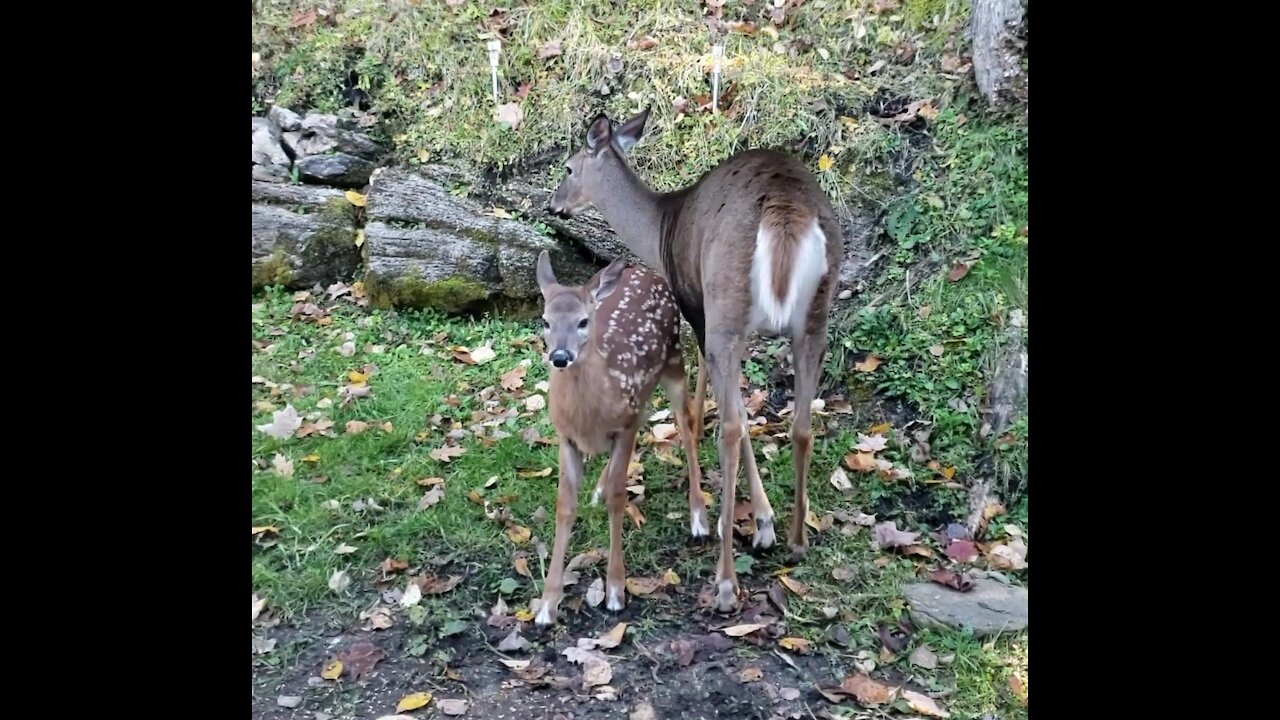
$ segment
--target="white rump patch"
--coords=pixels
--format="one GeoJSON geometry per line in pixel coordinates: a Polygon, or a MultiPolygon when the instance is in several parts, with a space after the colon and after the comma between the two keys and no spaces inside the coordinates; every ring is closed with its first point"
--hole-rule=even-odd
{"type": "Polygon", "coordinates": [[[828,269],[826,259],[826,239],[816,218],[798,239],[787,295],[783,302],[778,301],[772,285],[776,241],[765,230],[763,224],[759,227],[751,273],[752,295],[753,299],[750,320],[750,331],[765,335],[787,334],[802,324],[818,284],[828,269]]]}

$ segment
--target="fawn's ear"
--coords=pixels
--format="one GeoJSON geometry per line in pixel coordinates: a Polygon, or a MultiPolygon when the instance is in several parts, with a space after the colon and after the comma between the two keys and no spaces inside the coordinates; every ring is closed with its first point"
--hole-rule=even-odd
{"type": "Polygon", "coordinates": [[[545,296],[548,290],[558,283],[552,269],[548,251],[542,250],[538,259],[536,271],[536,279],[540,289],[545,296]]]}
{"type": "Polygon", "coordinates": [[[617,128],[613,133],[613,138],[624,153],[628,152],[642,137],[645,124],[652,108],[646,107],[644,110],[617,128]]]}
{"type": "Polygon", "coordinates": [[[593,302],[597,304],[614,292],[619,285],[622,272],[626,266],[624,257],[619,257],[598,273],[593,280],[590,291],[593,302]]]}
{"type": "Polygon", "coordinates": [[[586,138],[586,147],[593,152],[609,143],[612,133],[611,120],[603,113],[599,113],[589,126],[586,138]]]}

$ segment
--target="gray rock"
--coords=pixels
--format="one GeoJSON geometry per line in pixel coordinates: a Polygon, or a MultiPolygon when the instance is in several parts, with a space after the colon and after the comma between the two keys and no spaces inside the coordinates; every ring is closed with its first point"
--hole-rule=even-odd
{"type": "Polygon", "coordinates": [[[1025,629],[1028,625],[1028,594],[1025,588],[1003,583],[996,579],[974,576],[973,587],[969,592],[960,592],[936,583],[917,583],[905,588],[903,594],[908,604],[911,619],[917,626],[932,627],[971,628],[974,634],[979,637],[1025,629]]]}
{"type": "Polygon", "coordinates": [[[301,128],[305,130],[314,130],[318,128],[337,129],[338,125],[338,120],[337,116],[310,112],[301,120],[301,128]]]}
{"type": "Polygon", "coordinates": [[[302,117],[288,108],[278,105],[274,105],[267,114],[267,118],[276,129],[280,132],[296,131],[302,128],[302,117]]]}
{"type": "Polygon", "coordinates": [[[290,178],[289,169],[279,166],[275,166],[253,165],[252,172],[252,176],[253,180],[266,182],[279,183],[287,182],[290,178]]]}
{"type": "Polygon", "coordinates": [[[352,131],[322,128],[311,131],[296,131],[284,133],[283,141],[296,158],[320,155],[333,151],[342,152],[369,160],[375,160],[381,153],[381,147],[366,135],[352,131]]]}
{"type": "Polygon", "coordinates": [[[287,708],[296,708],[300,706],[303,700],[303,698],[299,696],[289,696],[283,695],[278,697],[277,702],[279,706],[287,708]]]}
{"type": "Polygon", "coordinates": [[[316,283],[327,284],[354,279],[360,261],[360,252],[354,243],[356,230],[353,224],[353,214],[341,191],[333,189],[254,182],[251,219],[253,282],[255,287],[281,282],[290,289],[310,287],[316,283]]]}
{"type": "Polygon", "coordinates": [[[252,134],[252,157],[254,165],[279,166],[288,169],[291,164],[291,160],[269,127],[257,127],[252,134]]]}
{"type": "Polygon", "coordinates": [[[369,222],[365,229],[366,265],[365,281],[375,302],[402,304],[440,304],[440,298],[414,297],[414,292],[399,290],[419,288],[443,281],[462,281],[468,290],[454,307],[444,301],[445,309],[457,309],[471,302],[499,297],[530,299],[538,295],[535,271],[538,254],[544,249],[549,250],[557,276],[565,283],[586,281],[597,268],[571,249],[519,222],[491,216],[490,207],[469,198],[454,197],[443,184],[422,174],[404,169],[385,169],[373,180],[366,209],[369,222]]]}
{"type": "Polygon", "coordinates": [[[307,181],[343,187],[357,188],[366,185],[375,166],[371,161],[345,153],[313,156],[300,158],[297,162],[300,177],[307,181]]]}

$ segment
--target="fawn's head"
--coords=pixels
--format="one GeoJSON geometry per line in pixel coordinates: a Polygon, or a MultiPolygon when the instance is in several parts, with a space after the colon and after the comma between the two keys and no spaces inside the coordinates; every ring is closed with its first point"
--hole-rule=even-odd
{"type": "Polygon", "coordinates": [[[550,209],[559,216],[566,218],[579,214],[589,207],[599,207],[598,193],[609,191],[606,180],[612,170],[626,164],[625,155],[641,138],[650,110],[647,108],[621,125],[616,125],[602,112],[592,122],[587,131],[585,143],[566,163],[566,176],[551,198],[550,209]]]}
{"type": "Polygon", "coordinates": [[[548,353],[547,358],[554,367],[564,369],[570,367],[578,358],[590,335],[599,303],[617,289],[625,263],[621,257],[597,273],[583,286],[566,286],[558,284],[552,269],[548,252],[543,250],[538,259],[536,277],[544,300],[543,317],[543,335],[548,353]]]}

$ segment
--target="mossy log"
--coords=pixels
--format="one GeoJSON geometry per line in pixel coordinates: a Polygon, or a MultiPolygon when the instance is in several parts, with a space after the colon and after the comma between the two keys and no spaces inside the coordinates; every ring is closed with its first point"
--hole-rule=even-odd
{"type": "Polygon", "coordinates": [[[549,250],[557,274],[565,283],[586,281],[597,267],[574,246],[559,242],[516,220],[494,216],[493,207],[476,199],[449,193],[449,182],[438,173],[433,176],[409,169],[383,169],[373,177],[368,196],[364,251],[365,269],[364,280],[374,303],[383,306],[434,306],[455,311],[484,302],[533,299],[539,294],[535,274],[538,253],[549,250]]]}
{"type": "Polygon", "coordinates": [[[254,289],[269,285],[282,285],[291,289],[311,287],[317,283],[326,284],[339,280],[348,281],[354,278],[359,266],[360,255],[356,243],[356,211],[340,190],[253,181],[252,200],[252,282],[254,289]]]}

